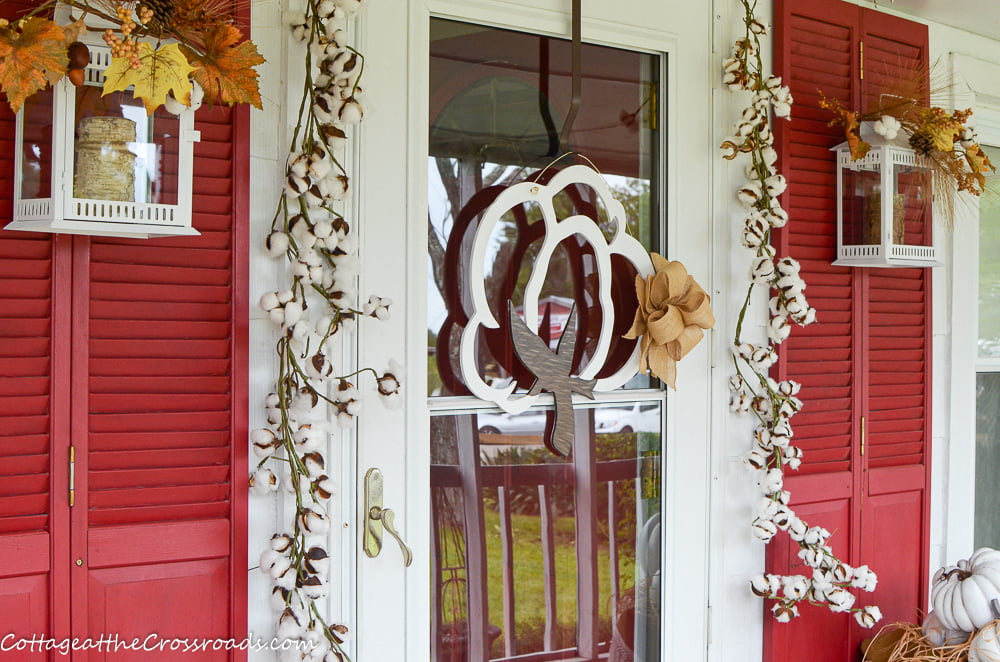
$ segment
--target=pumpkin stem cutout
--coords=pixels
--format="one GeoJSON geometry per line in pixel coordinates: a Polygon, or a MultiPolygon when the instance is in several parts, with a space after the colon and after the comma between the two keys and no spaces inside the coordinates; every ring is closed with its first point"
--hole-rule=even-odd
{"type": "Polygon", "coordinates": [[[577,316],[575,304],[571,310],[562,335],[554,353],[547,345],[516,313],[512,302],[508,301],[511,337],[513,346],[519,360],[536,377],[527,395],[536,395],[545,389],[553,394],[555,404],[554,423],[551,433],[545,438],[545,445],[555,454],[566,458],[570,453],[574,437],[574,428],[572,394],[576,393],[592,400],[596,379],[585,380],[571,375],[573,358],[577,340],[577,316]]]}

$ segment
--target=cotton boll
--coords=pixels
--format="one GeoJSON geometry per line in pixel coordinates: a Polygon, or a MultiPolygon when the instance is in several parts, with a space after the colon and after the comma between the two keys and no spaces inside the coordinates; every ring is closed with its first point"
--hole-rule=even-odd
{"type": "Polygon", "coordinates": [[[827,592],[827,601],[830,605],[830,610],[837,613],[849,611],[855,602],[855,597],[852,593],[838,586],[836,586],[827,592]]]}
{"type": "Polygon", "coordinates": [[[273,551],[286,556],[293,548],[294,544],[294,538],[290,535],[286,533],[275,533],[270,540],[270,546],[273,551]]]}
{"type": "Polygon", "coordinates": [[[270,598],[270,602],[271,606],[274,611],[281,611],[287,608],[290,591],[276,585],[272,590],[270,598]]]}
{"type": "Polygon", "coordinates": [[[255,471],[251,476],[249,480],[249,489],[251,493],[257,496],[263,496],[277,491],[278,487],[278,479],[270,469],[266,468],[262,468],[255,471]]]}
{"type": "Polygon", "coordinates": [[[317,353],[311,357],[306,362],[306,371],[308,376],[313,379],[322,380],[330,377],[333,373],[333,365],[325,355],[321,353],[317,353]]]}
{"type": "Polygon", "coordinates": [[[301,152],[297,151],[289,153],[287,163],[289,173],[301,179],[306,180],[306,176],[309,172],[309,158],[301,152]]]}
{"type": "Polygon", "coordinates": [[[279,555],[271,564],[269,572],[272,578],[277,578],[279,577],[291,569],[292,563],[291,559],[283,555],[279,555]]]}
{"type": "Polygon", "coordinates": [[[769,542],[777,532],[777,528],[773,522],[766,520],[757,520],[752,526],[752,531],[755,537],[764,542],[769,542]]]}
{"type": "Polygon", "coordinates": [[[337,4],[332,0],[323,0],[317,4],[315,9],[317,16],[325,20],[333,16],[337,9],[337,4]]]}
{"type": "Polygon", "coordinates": [[[357,99],[353,98],[346,100],[340,108],[338,116],[341,122],[345,124],[351,125],[360,123],[364,116],[365,112],[363,107],[357,99]]]}
{"type": "Polygon", "coordinates": [[[747,455],[744,459],[744,464],[749,468],[755,470],[761,470],[767,467],[768,459],[764,454],[759,451],[755,450],[747,454],[747,455]]]}
{"type": "Polygon", "coordinates": [[[313,429],[313,425],[307,424],[302,426],[293,434],[293,440],[297,450],[301,453],[308,453],[320,449],[326,440],[325,434],[322,431],[313,429]]]}
{"type": "Polygon", "coordinates": [[[283,558],[281,553],[278,552],[271,549],[267,549],[262,552],[259,558],[259,568],[262,573],[269,575],[275,563],[277,563],[279,559],[283,558]]]}
{"type": "Polygon", "coordinates": [[[343,10],[348,17],[356,15],[362,8],[364,4],[364,0],[335,0],[335,1],[339,8],[343,10]]]}
{"type": "Polygon", "coordinates": [[[301,302],[294,300],[285,304],[284,309],[284,326],[291,327],[301,320],[304,312],[304,307],[301,302]]]}
{"type": "Polygon", "coordinates": [[[329,555],[323,547],[319,546],[312,546],[306,552],[304,556],[304,567],[308,573],[316,575],[325,575],[329,568],[329,555]]]}
{"type": "Polygon", "coordinates": [[[859,625],[866,628],[872,628],[876,623],[882,619],[882,614],[878,606],[871,605],[863,608],[861,611],[855,612],[854,616],[859,625]]]}
{"type": "Polygon", "coordinates": [[[269,257],[279,257],[285,255],[289,247],[289,239],[287,234],[280,230],[276,230],[268,235],[265,241],[265,248],[269,257]]]}
{"type": "Polygon", "coordinates": [[[312,334],[312,327],[308,320],[299,319],[289,330],[289,340],[293,343],[300,349],[304,349],[307,341],[312,334]]]}
{"type": "Polygon", "coordinates": [[[290,606],[284,610],[279,618],[276,635],[279,640],[284,639],[297,639],[305,633],[305,629],[308,619],[295,608],[290,606]]]}
{"type": "MultiPolygon", "coordinates": [[[[312,600],[319,600],[325,597],[328,593],[328,586],[323,580],[316,576],[311,576],[302,580],[302,591],[305,596],[312,600]]],[[[309,654],[311,659],[322,659],[323,652],[312,649],[309,654]],[[319,658],[312,657],[314,654],[319,655],[319,658]]]]}
{"type": "MultiPolygon", "coordinates": [[[[775,287],[781,291],[787,298],[792,298],[801,293],[806,288],[806,283],[797,274],[782,276],[775,281],[775,287]]],[[[790,308],[789,308],[789,315],[795,315],[790,308]]]]}
{"type": "Polygon", "coordinates": [[[772,606],[772,612],[776,621],[780,623],[788,623],[794,618],[798,617],[799,613],[796,605],[779,602],[772,606]]]}
{"type": "Polygon", "coordinates": [[[313,229],[313,233],[317,238],[325,241],[327,238],[333,235],[333,225],[331,221],[327,220],[321,220],[316,222],[313,229]]]}
{"type": "Polygon", "coordinates": [[[807,524],[797,517],[790,521],[788,528],[789,537],[794,541],[798,542],[802,541],[808,529],[807,524]]]}
{"type": "Polygon", "coordinates": [[[731,395],[730,406],[730,410],[734,413],[740,414],[750,412],[751,398],[747,393],[735,393],[731,395]]]}
{"type": "Polygon", "coordinates": [[[901,127],[900,121],[891,115],[882,115],[880,119],[874,122],[872,127],[875,132],[890,141],[896,138],[901,127]]]}
{"type": "Polygon", "coordinates": [[[280,307],[268,311],[268,316],[272,323],[278,326],[283,326],[285,321],[284,314],[284,309],[280,307]]]}
{"type": "Polygon", "coordinates": [[[347,195],[349,188],[349,178],[341,174],[332,174],[323,179],[320,183],[321,188],[325,195],[335,201],[343,200],[347,195]]]}
{"type": "Polygon", "coordinates": [[[774,204],[778,201],[774,200],[773,199],[771,208],[766,213],[766,217],[771,227],[778,228],[784,227],[788,221],[788,213],[778,205],[774,204]]]}
{"type": "Polygon", "coordinates": [[[801,575],[792,575],[784,578],[783,585],[783,591],[786,597],[791,600],[798,600],[804,598],[808,592],[810,587],[809,580],[805,577],[801,575]]]}
{"type": "Polygon", "coordinates": [[[325,460],[321,453],[317,452],[312,452],[304,455],[302,458],[303,463],[310,477],[315,478],[325,475],[325,460]]]}
{"type": "Polygon", "coordinates": [[[757,519],[770,520],[777,514],[778,510],[779,504],[772,499],[767,497],[761,497],[758,502],[755,511],[757,519]]]}
{"type": "Polygon", "coordinates": [[[752,207],[760,200],[762,193],[760,182],[756,181],[748,181],[742,188],[737,191],[737,198],[745,207],[752,207]]]}
{"type": "Polygon", "coordinates": [[[775,272],[774,264],[770,257],[766,256],[756,256],[751,264],[750,277],[753,282],[759,284],[763,284],[767,282],[774,276],[775,272]]]}
{"type": "Polygon", "coordinates": [[[329,500],[335,493],[335,487],[332,479],[325,475],[322,475],[312,482],[312,490],[316,497],[322,500],[329,500]]]}
{"type": "Polygon", "coordinates": [[[310,508],[303,508],[299,514],[299,519],[302,527],[308,532],[317,535],[322,535],[328,532],[330,527],[330,523],[329,518],[326,514],[310,508]]]}
{"type": "Polygon", "coordinates": [[[266,312],[268,312],[279,307],[280,303],[278,299],[278,294],[275,292],[268,292],[263,295],[259,301],[259,307],[266,312]]]}
{"type": "Polygon", "coordinates": [[[751,576],[751,591],[758,597],[770,597],[772,594],[771,585],[767,577],[762,574],[751,576]]]}
{"type": "Polygon", "coordinates": [[[333,167],[331,160],[324,154],[323,156],[314,156],[310,158],[309,172],[311,177],[316,180],[321,180],[327,176],[331,171],[333,167]]]}
{"type": "Polygon", "coordinates": [[[776,197],[782,194],[787,189],[787,183],[783,175],[777,174],[766,178],[764,182],[765,188],[770,197],[776,197]]]}
{"type": "Polygon", "coordinates": [[[775,316],[770,319],[767,330],[768,337],[774,344],[782,344],[790,335],[791,327],[786,318],[782,316],[775,316]]]}

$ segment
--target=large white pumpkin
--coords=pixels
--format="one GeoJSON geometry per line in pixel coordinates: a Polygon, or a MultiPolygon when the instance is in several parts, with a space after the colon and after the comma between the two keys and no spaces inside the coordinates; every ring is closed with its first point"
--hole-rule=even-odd
{"type": "Polygon", "coordinates": [[[975,551],[969,559],[959,561],[958,565],[941,568],[935,573],[931,593],[932,606],[942,624],[949,629],[970,632],[979,630],[995,619],[990,606],[991,599],[1000,599],[1000,552],[989,548],[982,548],[975,551]]]}

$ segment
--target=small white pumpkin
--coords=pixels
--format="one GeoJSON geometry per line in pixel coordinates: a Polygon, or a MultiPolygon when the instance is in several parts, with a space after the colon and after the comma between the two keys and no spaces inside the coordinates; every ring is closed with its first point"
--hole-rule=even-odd
{"type": "MultiPolygon", "coordinates": [[[[980,629],[972,640],[968,654],[969,662],[1000,662],[1000,620],[995,620],[980,629]]],[[[993,599],[990,603],[990,609],[996,618],[1000,619],[1000,601],[993,599]]]]}
{"type": "Polygon", "coordinates": [[[926,615],[921,627],[924,637],[935,647],[949,646],[964,642],[968,640],[970,633],[965,631],[948,629],[941,621],[936,612],[932,611],[926,615]]]}
{"type": "Polygon", "coordinates": [[[959,561],[958,565],[942,568],[935,573],[931,593],[932,608],[946,629],[970,632],[978,630],[995,619],[990,604],[991,600],[1000,598],[1000,552],[989,548],[980,548],[967,560],[959,561]]]}

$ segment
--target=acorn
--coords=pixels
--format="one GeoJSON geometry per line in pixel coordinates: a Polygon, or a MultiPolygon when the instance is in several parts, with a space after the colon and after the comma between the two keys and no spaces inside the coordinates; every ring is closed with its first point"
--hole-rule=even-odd
{"type": "Polygon", "coordinates": [[[71,71],[85,69],[90,63],[90,54],[89,49],[86,44],[76,41],[69,45],[67,49],[67,54],[69,63],[67,68],[71,71]]]}
{"type": "Polygon", "coordinates": [[[73,85],[79,87],[83,85],[85,81],[85,69],[70,69],[67,73],[67,77],[73,85]]]}

